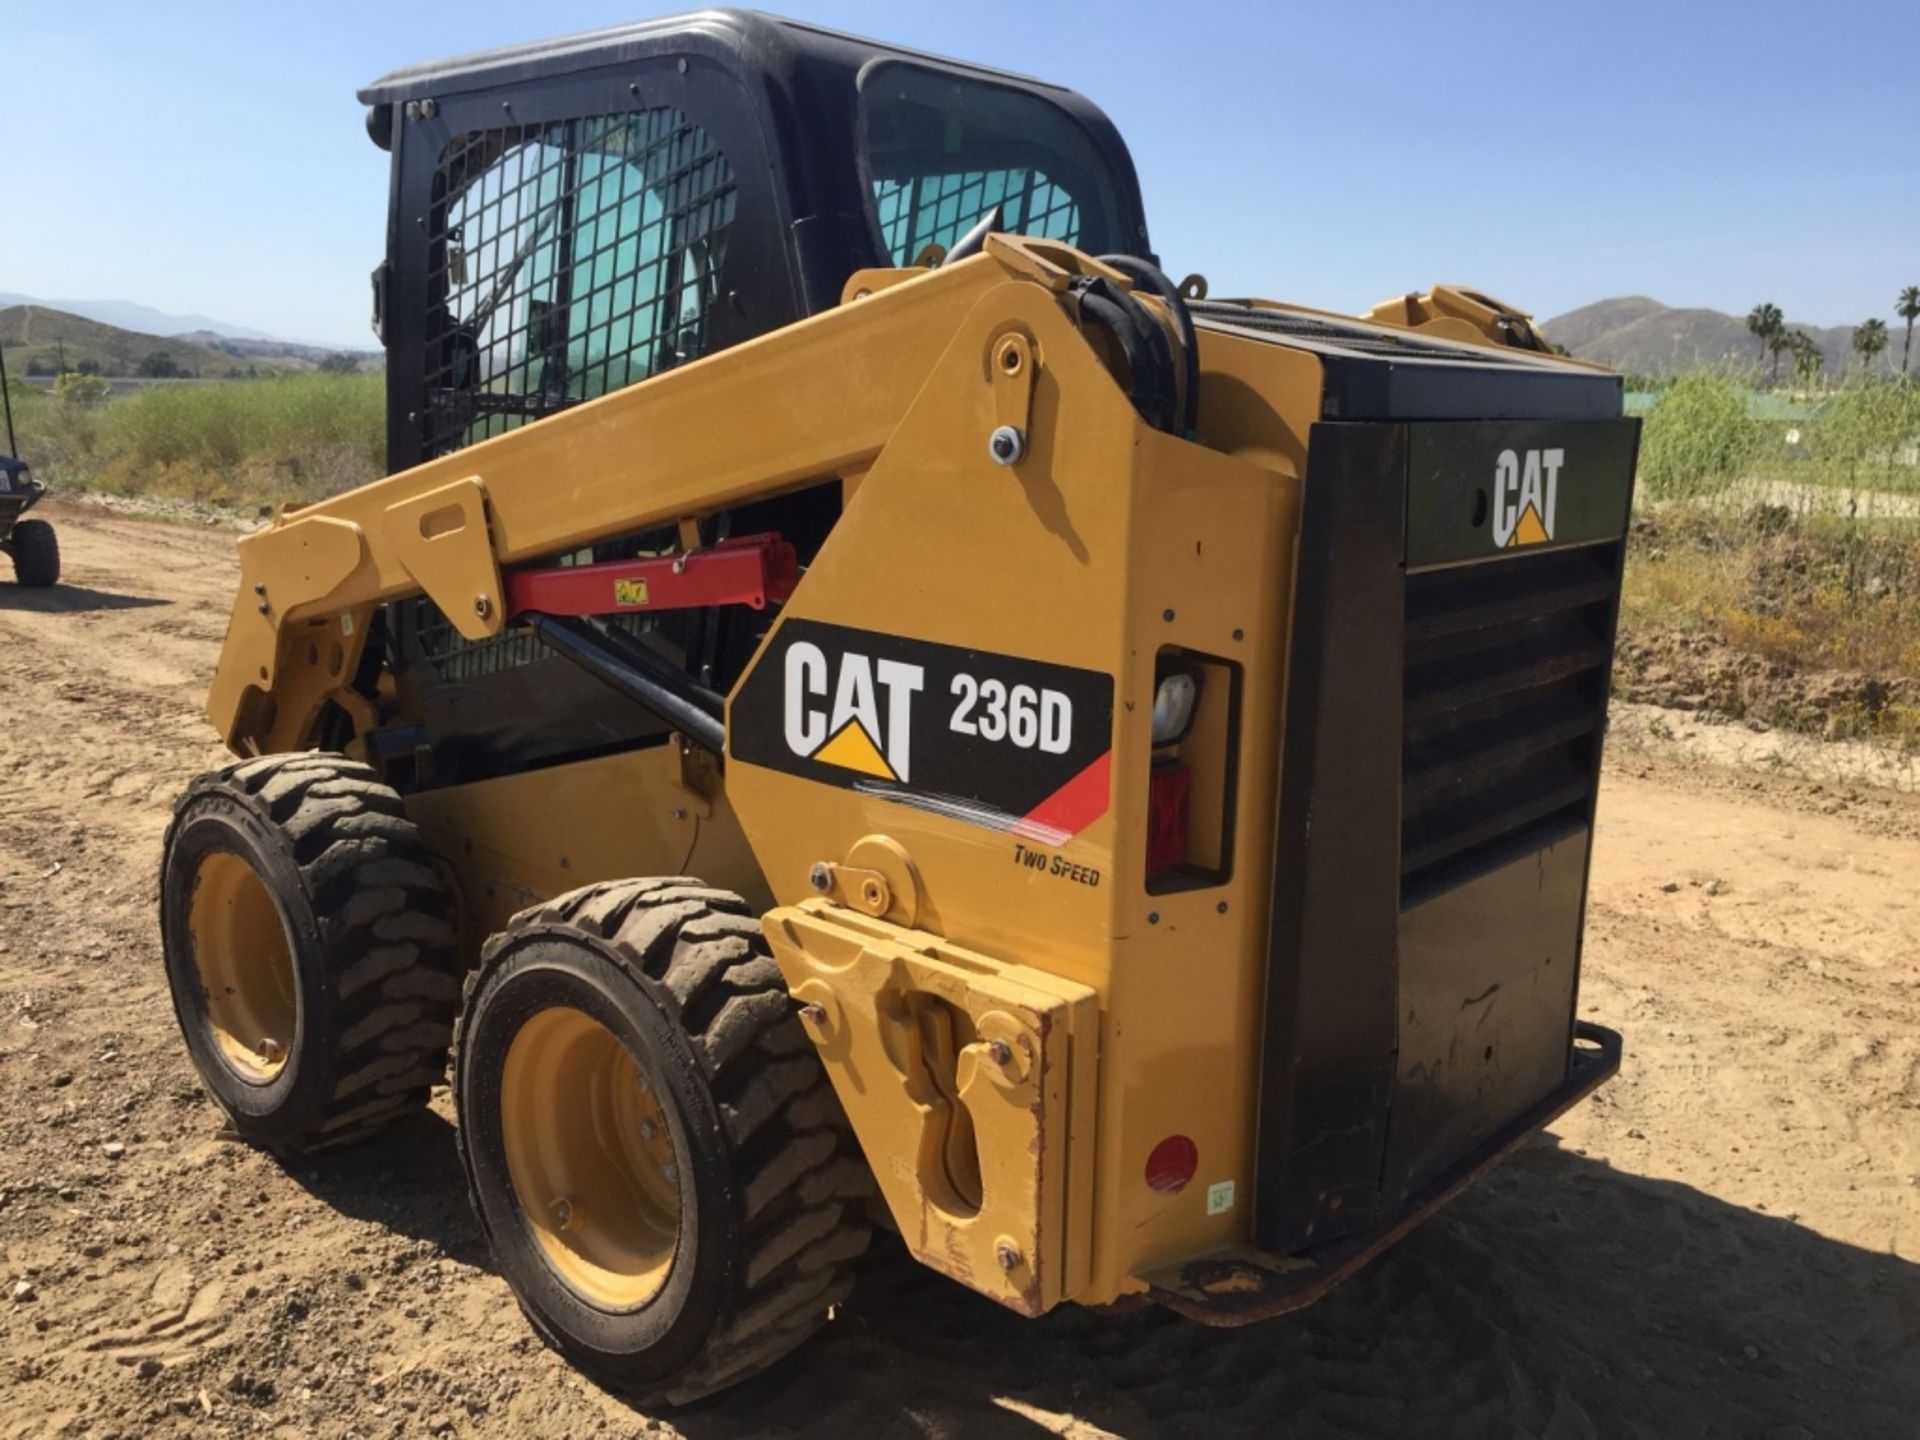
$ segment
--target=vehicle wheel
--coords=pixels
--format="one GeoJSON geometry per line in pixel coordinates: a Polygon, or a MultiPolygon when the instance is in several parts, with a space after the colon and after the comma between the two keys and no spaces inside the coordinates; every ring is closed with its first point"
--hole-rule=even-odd
{"type": "Polygon", "coordinates": [[[200,1076],[243,1138],[283,1153],[304,1153],[356,1141],[425,1103],[430,1087],[444,1077],[458,987],[453,904],[436,862],[403,810],[401,799],[366,766],[334,754],[307,753],[248,760],[197,778],[177,807],[165,844],[161,886],[162,947],[175,1010],[200,1076]]]}
{"type": "Polygon", "coordinates": [[[60,574],[60,557],[56,533],[51,523],[36,519],[22,519],[14,525],[8,543],[18,584],[31,588],[46,588],[57,584],[60,574]]]}
{"type": "Polygon", "coordinates": [[[542,1337],[605,1387],[645,1403],[685,1404],[748,1377],[790,1352],[821,1327],[852,1286],[852,1263],[868,1246],[871,1179],[754,916],[740,897],[685,879],[647,879],[592,886],[523,913],[490,942],[468,985],[454,1050],[460,1149],[475,1210],[499,1268],[542,1337]]]}

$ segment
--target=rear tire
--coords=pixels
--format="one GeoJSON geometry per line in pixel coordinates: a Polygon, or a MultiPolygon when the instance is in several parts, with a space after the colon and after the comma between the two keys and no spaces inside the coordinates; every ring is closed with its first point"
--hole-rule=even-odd
{"type": "Polygon", "coordinates": [[[244,1139],[288,1155],[356,1142],[425,1103],[431,1086],[443,1080],[458,988],[453,904],[440,870],[394,793],[366,766],[326,752],[247,760],[197,778],[180,801],[166,838],[161,883],[162,947],[175,1010],[199,1075],[244,1139]]]}
{"type": "Polygon", "coordinates": [[[22,519],[13,526],[8,543],[17,580],[22,587],[45,588],[58,584],[61,564],[56,532],[50,523],[37,519],[22,519]]]}
{"type": "Polygon", "coordinates": [[[852,1286],[854,1261],[867,1249],[872,1181],[753,914],[740,897],[680,878],[593,885],[521,914],[490,942],[469,984],[454,1051],[459,1144],[474,1207],[495,1259],[536,1331],[602,1386],[645,1404],[685,1404],[745,1379],[791,1352],[821,1327],[852,1286]]]}

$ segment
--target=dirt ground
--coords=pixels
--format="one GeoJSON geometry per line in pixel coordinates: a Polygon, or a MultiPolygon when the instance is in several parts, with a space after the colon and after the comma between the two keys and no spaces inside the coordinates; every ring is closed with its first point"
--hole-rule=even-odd
{"type": "Polygon", "coordinates": [[[221,759],[199,711],[236,575],[230,534],[121,519],[58,509],[70,586],[38,595],[0,584],[0,1296],[0,1431],[10,1435],[622,1435],[873,1437],[1186,1436],[1916,1436],[1920,1424],[1920,804],[1912,796],[1618,750],[1603,792],[1582,1012],[1627,1034],[1624,1074],[1328,1301],[1298,1317],[1217,1333],[1156,1312],[1023,1321],[886,1255],[822,1339],[761,1380],[670,1422],[637,1414],[576,1377],[533,1338],[488,1262],[459,1184],[447,1105],[327,1165],[290,1170],[222,1138],[175,1034],[155,928],[155,868],[167,808],[190,774],[221,759]]]}

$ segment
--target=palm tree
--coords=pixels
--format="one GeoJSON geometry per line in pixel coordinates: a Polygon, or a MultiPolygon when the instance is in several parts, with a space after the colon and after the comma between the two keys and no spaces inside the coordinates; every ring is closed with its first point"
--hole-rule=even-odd
{"type": "Polygon", "coordinates": [[[1766,337],[1764,344],[1766,351],[1772,356],[1771,383],[1777,383],[1780,355],[1793,349],[1793,333],[1788,332],[1782,327],[1775,330],[1766,337]]]}
{"type": "Polygon", "coordinates": [[[1855,327],[1852,333],[1853,348],[1862,356],[1863,368],[1870,369],[1875,358],[1888,347],[1890,337],[1885,322],[1878,318],[1872,318],[1855,327]]]}
{"type": "Polygon", "coordinates": [[[1903,375],[1907,373],[1914,323],[1920,316],[1920,285],[1909,285],[1900,292],[1896,313],[1906,322],[1901,369],[1903,375]]]}
{"type": "Polygon", "coordinates": [[[1794,358],[1795,376],[1804,385],[1810,386],[1824,365],[1824,355],[1818,343],[1804,331],[1794,331],[1790,345],[1794,358]]]}
{"type": "Polygon", "coordinates": [[[1781,333],[1784,327],[1784,317],[1778,306],[1763,302],[1752,309],[1746,321],[1747,327],[1760,343],[1763,366],[1770,350],[1777,355],[1771,344],[1773,337],[1781,333]]]}

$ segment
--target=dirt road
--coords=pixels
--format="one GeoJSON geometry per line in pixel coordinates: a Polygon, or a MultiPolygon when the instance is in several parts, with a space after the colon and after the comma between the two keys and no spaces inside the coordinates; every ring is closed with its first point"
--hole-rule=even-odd
{"type": "MultiPolygon", "coordinates": [[[[764,1379],[673,1422],[687,1437],[1385,1436],[1915,1436],[1920,1426],[1920,805],[1907,798],[1622,753],[1611,760],[1605,788],[1582,1010],[1628,1035],[1626,1073],[1370,1270],[1306,1315],[1234,1332],[1210,1332],[1155,1312],[1019,1321],[898,1259],[879,1265],[822,1340],[764,1379]]],[[[487,1261],[460,1189],[446,1105],[362,1151],[293,1172],[221,1138],[173,1027],[155,936],[155,868],[166,809],[189,775],[221,758],[198,711],[235,579],[231,536],[66,511],[58,512],[71,587],[38,596],[0,585],[0,1262],[0,1431],[10,1435],[554,1435],[675,1433],[587,1385],[535,1342],[487,1261]]]]}

